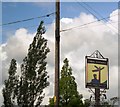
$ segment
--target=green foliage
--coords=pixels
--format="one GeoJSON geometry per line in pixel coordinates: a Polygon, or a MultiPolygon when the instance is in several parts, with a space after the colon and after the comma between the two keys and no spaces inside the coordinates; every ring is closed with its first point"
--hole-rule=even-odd
{"type": "MultiPolygon", "coordinates": [[[[69,62],[67,58],[63,61],[64,63],[64,64],[61,71],[60,86],[60,102],[59,106],[62,107],[84,107],[83,104],[82,99],[83,97],[81,93],[80,96],[77,90],[77,84],[76,84],[74,76],[72,76],[72,69],[69,65],[69,62]]],[[[50,98],[49,102],[49,106],[52,107],[54,107],[54,98],[50,98]]]]}
{"type": "Polygon", "coordinates": [[[49,105],[50,107],[54,107],[54,98],[50,98],[49,101],[49,105]]]}
{"type": "MultiPolygon", "coordinates": [[[[5,88],[3,89],[4,103],[6,105],[13,105],[14,101],[13,103],[14,100],[10,100],[16,98],[17,102],[18,105],[23,107],[25,106],[30,107],[34,107],[35,104],[35,107],[40,106],[41,103],[45,95],[43,92],[43,89],[47,87],[49,84],[50,83],[46,80],[49,78],[47,74],[46,67],[47,63],[46,61],[47,55],[50,51],[48,47],[47,46],[47,40],[41,35],[45,33],[45,27],[43,26],[43,22],[42,20],[37,30],[37,32],[34,38],[32,43],[31,43],[29,47],[27,56],[23,59],[23,63],[21,65],[21,74],[18,80],[17,81],[15,76],[16,70],[16,61],[14,60],[12,60],[11,65],[9,71],[9,76],[8,80],[5,81],[5,88]]],[[[8,107],[12,107],[10,106],[5,106],[8,107]]]]}
{"type": "Polygon", "coordinates": [[[41,35],[45,33],[45,29],[43,25],[43,22],[41,22],[38,28],[37,33],[29,47],[27,56],[23,59],[23,62],[21,66],[21,77],[19,85],[18,96],[17,94],[18,100],[17,98],[18,105],[23,105],[33,107],[35,104],[36,101],[36,106],[38,106],[41,104],[43,97],[44,99],[43,89],[49,85],[49,82],[47,80],[48,78],[46,68],[47,63],[46,60],[48,52],[50,51],[48,47],[47,46],[47,40],[41,35]]]}
{"type": "Polygon", "coordinates": [[[78,96],[72,98],[68,106],[69,107],[83,107],[83,103],[81,99],[84,97],[82,95],[78,95],[78,96]]]}
{"type": "Polygon", "coordinates": [[[76,84],[74,76],[72,76],[72,69],[69,65],[69,62],[67,58],[63,61],[64,63],[64,64],[61,71],[60,86],[60,105],[63,107],[79,107],[84,104],[82,102],[81,98],[82,100],[82,95],[79,95],[78,91],[77,90],[77,84],[76,84]]]}
{"type": "Polygon", "coordinates": [[[15,59],[12,59],[11,62],[8,72],[9,76],[7,81],[6,79],[4,83],[5,85],[5,86],[2,91],[3,91],[4,103],[5,107],[13,107],[15,101],[15,97],[16,89],[18,81],[18,77],[14,74],[16,74],[17,67],[15,66],[17,66],[16,61],[15,59]]]}

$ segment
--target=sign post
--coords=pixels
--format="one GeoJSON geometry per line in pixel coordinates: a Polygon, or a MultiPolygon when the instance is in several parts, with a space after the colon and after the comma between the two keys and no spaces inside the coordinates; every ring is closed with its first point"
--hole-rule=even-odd
{"type": "Polygon", "coordinates": [[[109,89],[109,69],[108,62],[108,58],[104,58],[98,50],[96,51],[90,56],[86,56],[85,59],[85,72],[86,70],[85,76],[85,80],[86,88],[94,88],[95,90],[95,107],[99,107],[100,103],[100,89],[109,89]]]}
{"type": "Polygon", "coordinates": [[[99,107],[100,103],[100,89],[96,88],[95,89],[95,107],[99,107]]]}

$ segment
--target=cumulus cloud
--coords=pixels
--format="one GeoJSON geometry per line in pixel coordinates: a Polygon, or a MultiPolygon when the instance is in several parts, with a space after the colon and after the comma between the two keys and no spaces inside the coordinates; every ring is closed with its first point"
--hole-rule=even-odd
{"type": "Polygon", "coordinates": [[[27,54],[27,50],[29,45],[31,42],[34,35],[35,34],[29,34],[27,30],[23,28],[22,28],[18,30],[17,30],[14,35],[11,35],[9,39],[7,41],[6,45],[4,45],[3,50],[3,52],[6,52],[6,55],[10,57],[7,58],[10,59],[15,58],[18,62],[22,62],[21,61],[25,56],[27,54]]]}
{"type": "Polygon", "coordinates": [[[3,100],[2,93],[3,85],[1,85],[0,88],[0,106],[4,105],[3,104],[3,100]]]}
{"type": "Polygon", "coordinates": [[[28,31],[26,29],[22,28],[18,30],[17,30],[14,35],[9,36],[9,37],[6,42],[6,43],[1,45],[0,48],[1,51],[2,49],[2,53],[0,50],[2,57],[2,66],[1,70],[2,68],[2,74],[1,72],[2,76],[2,82],[5,82],[3,81],[7,78],[8,74],[7,76],[9,66],[10,64],[11,59],[13,59],[13,58],[17,60],[19,66],[19,64],[20,64],[27,53],[28,48],[30,43],[31,43],[32,39],[35,34],[32,34],[28,33],[28,31]]]}
{"type": "MultiPolygon", "coordinates": [[[[91,55],[95,50],[99,50],[104,57],[108,57],[109,58],[110,72],[110,88],[107,94],[109,98],[115,96],[113,95],[117,96],[118,86],[118,80],[117,76],[118,70],[117,71],[118,65],[118,38],[117,31],[113,31],[114,28],[109,24],[113,21],[117,21],[117,15],[113,17],[113,15],[118,11],[116,10],[110,14],[110,20],[108,20],[108,22],[101,21],[90,24],[66,31],[67,32],[61,32],[61,40],[60,44],[61,50],[61,57],[60,61],[61,61],[60,67],[62,67],[62,61],[67,57],[73,70],[73,74],[75,77],[78,87],[78,91],[83,94],[84,98],[89,98],[90,94],[86,88],[85,87],[85,56],[87,55],[91,55]]],[[[31,42],[33,37],[36,34],[30,34],[26,29],[20,28],[22,29],[17,30],[14,35],[11,35],[8,39],[5,45],[0,48],[0,53],[2,47],[2,53],[4,57],[3,65],[4,63],[3,71],[4,77],[5,79],[7,75],[7,70],[8,66],[7,66],[11,58],[16,58],[19,64],[27,53],[27,51],[28,47],[31,42]]],[[[46,94],[43,104],[48,104],[48,102],[49,98],[54,96],[54,45],[54,39],[55,35],[54,30],[54,23],[50,25],[49,24],[47,31],[43,36],[48,39],[48,45],[51,51],[48,56],[47,63],[48,61],[47,71],[48,69],[48,75],[50,76],[49,80],[50,82],[50,86],[44,90],[46,94]]],[[[69,28],[76,26],[79,26],[93,21],[97,21],[97,19],[93,16],[90,14],[82,13],[78,16],[80,17],[70,18],[62,18],[61,21],[61,30],[69,28]]],[[[117,23],[114,23],[114,26],[117,26],[117,23]]]]}
{"type": "Polygon", "coordinates": [[[0,44],[0,61],[6,60],[7,58],[6,52],[2,50],[5,45],[6,44],[2,44],[1,46],[0,44]]]}
{"type": "Polygon", "coordinates": [[[118,15],[118,11],[120,11],[118,8],[117,10],[113,11],[110,15],[110,20],[113,21],[118,21],[118,17],[114,17],[118,15]]]}
{"type": "Polygon", "coordinates": [[[68,18],[63,18],[62,17],[61,22],[66,24],[71,23],[72,23],[72,19],[68,18]]]}
{"type": "Polygon", "coordinates": [[[107,97],[110,98],[112,96],[113,97],[118,96],[118,67],[117,66],[113,66],[111,67],[110,68],[110,72],[109,85],[109,89],[107,93],[107,97]],[[114,90],[115,92],[112,91],[114,90]],[[115,90],[116,90],[117,91],[115,91],[115,90]]]}

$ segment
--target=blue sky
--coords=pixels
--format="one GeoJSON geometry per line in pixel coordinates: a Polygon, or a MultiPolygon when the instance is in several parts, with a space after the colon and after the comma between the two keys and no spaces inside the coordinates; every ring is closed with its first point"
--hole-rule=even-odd
{"type": "MultiPolygon", "coordinates": [[[[3,2],[2,5],[2,24],[15,21],[20,20],[26,19],[34,17],[41,16],[54,12],[55,12],[55,3],[53,2],[34,2],[3,2]]],[[[23,22],[11,25],[3,26],[2,29],[3,33],[2,35],[3,43],[5,42],[7,37],[10,36],[7,34],[14,34],[15,30],[22,27],[27,27],[28,31],[31,32],[35,32],[37,27],[37,26],[41,20],[44,20],[45,25],[48,24],[52,23],[55,19],[55,15],[52,15],[52,16],[45,18],[37,19],[25,22],[23,22]],[[33,26],[35,27],[30,27],[33,26]]],[[[91,13],[81,6],[80,3],[76,2],[62,2],[60,8],[61,6],[61,18],[71,18],[78,17],[82,11],[86,13],[91,14],[91,13]]],[[[116,2],[86,2],[86,4],[87,4],[93,8],[96,11],[103,17],[108,17],[111,12],[118,8],[118,3],[116,2]]],[[[100,17],[83,3],[81,3],[83,6],[87,8],[92,12],[98,17],[101,19],[100,17]]]]}

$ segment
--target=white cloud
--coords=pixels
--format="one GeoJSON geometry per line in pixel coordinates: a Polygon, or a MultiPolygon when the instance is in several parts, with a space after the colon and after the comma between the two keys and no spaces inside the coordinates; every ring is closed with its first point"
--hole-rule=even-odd
{"type": "MultiPolygon", "coordinates": [[[[72,67],[73,71],[73,75],[75,76],[78,87],[78,91],[83,94],[84,98],[89,98],[90,94],[85,87],[85,56],[88,55],[92,54],[95,50],[99,50],[103,55],[104,57],[108,57],[109,58],[110,66],[110,89],[107,93],[108,97],[113,97],[113,95],[117,95],[118,84],[117,80],[118,80],[117,76],[118,60],[118,37],[117,33],[114,32],[112,27],[107,27],[111,25],[107,22],[100,21],[93,24],[90,24],[86,26],[83,27],[85,28],[76,28],[65,32],[61,32],[61,59],[61,68],[62,66],[62,62],[66,56],[68,58],[72,67]],[[113,72],[114,70],[114,74],[113,76],[113,72]]],[[[11,58],[15,58],[20,63],[24,57],[27,53],[27,51],[28,47],[32,40],[34,34],[30,34],[26,29],[20,29],[16,31],[15,35],[13,35],[7,40],[6,45],[3,46],[2,49],[4,53],[2,53],[5,57],[4,61],[5,65],[6,66],[9,62],[11,58]]],[[[43,102],[43,104],[48,104],[48,102],[49,98],[54,96],[54,45],[54,39],[55,35],[54,30],[54,23],[50,25],[49,24],[46,34],[43,36],[48,39],[48,45],[51,51],[48,56],[48,65],[47,67],[49,76],[50,86],[45,90],[46,94],[46,96],[43,102]]],[[[97,20],[92,15],[84,13],[81,13],[79,17],[76,17],[72,19],[70,18],[65,18],[61,19],[61,29],[71,28],[72,27],[77,26],[97,20]]],[[[117,15],[116,17],[112,17],[109,19],[113,20],[116,20],[117,15]]],[[[4,67],[3,69],[4,73],[7,72],[4,67]]],[[[114,23],[114,26],[117,26],[117,23],[114,23]]],[[[115,13],[117,11],[114,11],[111,15],[115,13]]],[[[6,74],[4,77],[5,78],[6,74]]]]}
{"type": "Polygon", "coordinates": [[[3,104],[3,98],[2,93],[3,85],[1,85],[0,88],[0,106],[4,105],[3,104]]]}
{"type": "Polygon", "coordinates": [[[20,64],[27,53],[28,47],[31,42],[33,37],[35,34],[32,34],[28,33],[26,29],[20,28],[22,29],[17,30],[14,35],[9,36],[9,38],[8,38],[6,43],[1,45],[1,47],[0,47],[2,51],[1,53],[2,57],[2,65],[1,70],[2,68],[1,72],[2,71],[1,75],[2,73],[1,77],[2,75],[2,81],[3,83],[6,78],[7,78],[7,74],[11,59],[13,59],[13,58],[17,60],[18,64],[20,64]]]}
{"type": "Polygon", "coordinates": [[[114,32],[118,32],[118,17],[120,10],[118,9],[114,11],[110,14],[110,19],[108,23],[108,27],[109,25],[111,29],[112,27],[114,32]]]}
{"type": "Polygon", "coordinates": [[[109,85],[109,89],[107,95],[110,99],[111,95],[113,97],[118,96],[118,66],[113,66],[111,67],[110,68],[110,72],[109,85]],[[113,92],[113,90],[114,90],[114,91],[113,92]]]}
{"type": "Polygon", "coordinates": [[[2,44],[1,46],[0,44],[0,61],[6,60],[7,58],[6,52],[2,50],[5,45],[6,44],[2,44]]]}
{"type": "Polygon", "coordinates": [[[10,59],[14,58],[18,61],[20,62],[25,56],[27,54],[27,50],[29,45],[31,42],[34,35],[35,34],[29,34],[27,30],[23,28],[20,29],[15,32],[15,35],[11,35],[9,39],[8,39],[6,44],[3,48],[3,51],[7,53],[5,54],[9,57],[7,58],[10,59]]]}
{"type": "Polygon", "coordinates": [[[72,21],[72,19],[68,18],[62,18],[61,21],[62,22],[66,24],[73,22],[72,21]]]}
{"type": "Polygon", "coordinates": [[[110,20],[113,21],[118,21],[118,11],[120,11],[118,8],[117,10],[113,11],[110,15],[110,20]]]}

